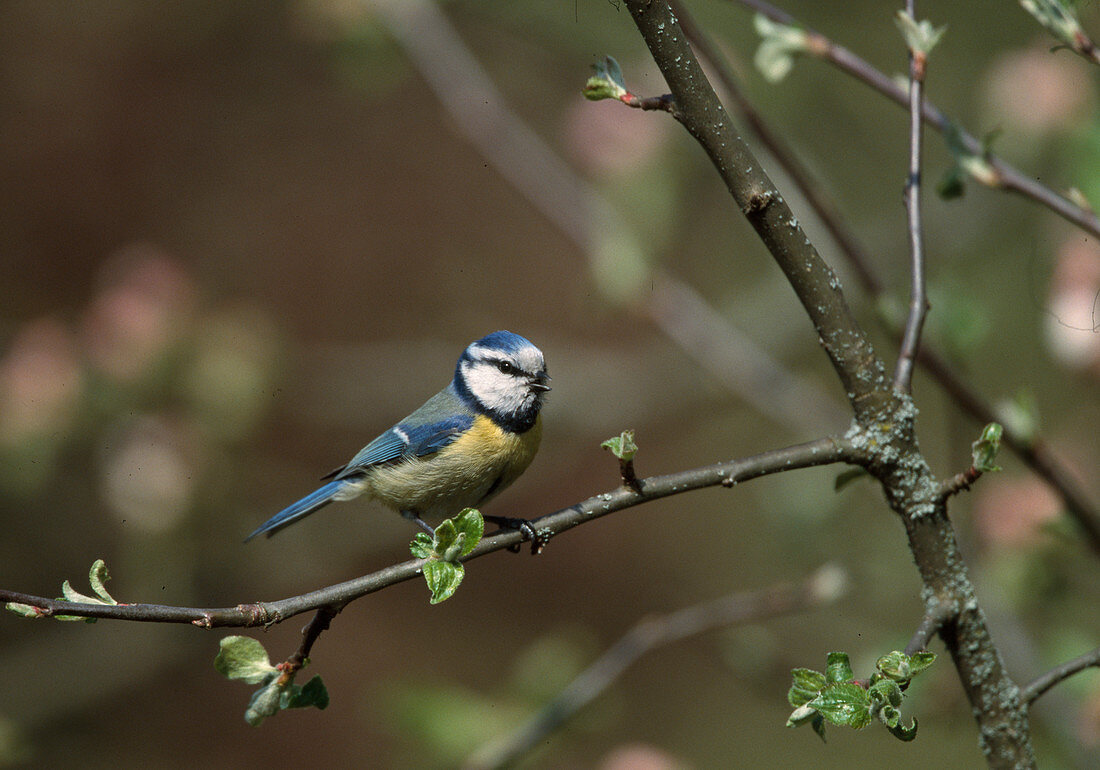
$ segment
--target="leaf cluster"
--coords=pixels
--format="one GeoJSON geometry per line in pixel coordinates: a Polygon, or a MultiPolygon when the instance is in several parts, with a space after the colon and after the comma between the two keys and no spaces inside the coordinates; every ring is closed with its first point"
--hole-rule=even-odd
{"type": "Polygon", "coordinates": [[[788,728],[809,723],[818,735],[825,741],[824,722],[861,729],[877,718],[896,737],[903,741],[911,741],[916,737],[917,723],[915,718],[909,727],[902,724],[899,711],[904,691],[915,676],[929,667],[937,657],[932,652],[919,652],[912,656],[895,651],[878,659],[872,677],[865,682],[854,679],[848,655],[843,652],[829,652],[825,673],[801,667],[792,671],[793,682],[788,694],[788,702],[795,708],[787,722],[788,728]]]}

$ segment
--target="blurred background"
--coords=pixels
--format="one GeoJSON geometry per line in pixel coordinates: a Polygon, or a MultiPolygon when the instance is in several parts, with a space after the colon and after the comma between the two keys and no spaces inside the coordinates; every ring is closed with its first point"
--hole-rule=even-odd
{"type": "MultiPolygon", "coordinates": [[[[664,86],[625,10],[604,0],[416,3],[313,1],[155,4],[125,1],[91,4],[3,2],[0,16],[0,586],[53,597],[65,578],[84,591],[91,562],[105,558],[118,600],[217,607],[295,595],[406,560],[413,531],[401,518],[363,501],[333,506],[276,538],[243,544],[241,538],[447,382],[463,346],[498,327],[524,334],[545,352],[554,380],[542,450],[529,472],[486,511],[534,518],[617,486],[617,466],[598,443],[628,427],[637,430],[640,475],[678,471],[844,430],[848,422],[835,378],[799,305],[696,146],[668,115],[585,101],[579,92],[596,58],[615,55],[635,93],[656,96],[664,86]]],[[[650,653],[530,759],[532,767],[842,766],[868,755],[896,767],[979,765],[976,732],[951,663],[945,658],[911,688],[903,713],[921,722],[916,744],[901,744],[881,730],[829,730],[829,742],[784,727],[791,667],[823,668],[827,651],[846,650],[863,677],[879,655],[904,646],[920,618],[919,583],[895,516],[866,481],[834,493],[835,468],[804,471],[669,499],[608,517],[555,539],[538,559],[501,554],[474,562],[454,599],[432,608],[422,582],[408,582],[351,604],[316,645],[305,676],[322,675],[333,699],[327,711],[286,711],[254,730],[242,718],[251,690],[220,677],[211,665],[224,630],[101,621],[94,625],[0,618],[0,766],[229,767],[275,762],[346,766],[453,766],[486,737],[512,729],[640,619],[734,592],[802,578],[829,561],[849,571],[851,592],[832,607],[703,635],[650,653]]],[[[1095,240],[1028,202],[971,185],[959,201],[925,197],[932,308],[927,335],[992,403],[1038,427],[1097,500],[1100,250],[1095,240]]],[[[1100,202],[1100,145],[1094,68],[1055,45],[1014,2],[923,5],[920,13],[949,29],[930,63],[928,95],[976,136],[1000,130],[993,149],[1037,179],[1100,202]]],[[[898,303],[908,296],[904,209],[907,114],[821,62],[804,60],[777,86],[753,71],[753,17],[735,2],[691,3],[699,22],[726,49],[746,91],[835,199],[898,303]]],[[[955,500],[952,511],[996,640],[1020,683],[1099,643],[1097,560],[1064,517],[1059,499],[1006,453],[1002,471],[955,500]]],[[[1036,748],[1045,767],[1082,767],[1100,746],[1100,677],[1092,671],[1057,688],[1032,709],[1036,748]]],[[[891,3],[789,1],[782,7],[891,74],[907,66],[891,3]]],[[[938,475],[964,470],[979,428],[918,373],[921,442],[938,475]]],[[[784,194],[840,278],[884,357],[896,351],[821,226],[777,173],[784,194]]],[[[296,649],[305,616],[253,635],[280,661],[296,649]]],[[[928,188],[952,166],[941,136],[927,135],[928,188]]],[[[1090,4],[1082,20],[1100,33],[1100,17],[1090,4]]]]}

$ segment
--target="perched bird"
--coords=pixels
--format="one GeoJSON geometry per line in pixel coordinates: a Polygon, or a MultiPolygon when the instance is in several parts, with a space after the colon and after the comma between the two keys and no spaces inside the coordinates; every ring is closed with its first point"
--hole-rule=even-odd
{"type": "MultiPolygon", "coordinates": [[[[269,519],[245,539],[264,533],[269,536],[331,502],[351,499],[366,494],[421,525],[430,534],[434,530],[423,519],[451,517],[467,507],[478,507],[513,483],[531,463],[541,440],[540,412],[549,381],[542,352],[524,337],[508,331],[496,331],[470,344],[458,359],[452,382],[411,414],[364,447],[347,464],[324,477],[332,480],[269,519]]],[[[501,518],[487,517],[491,521],[503,522],[501,518]]]]}

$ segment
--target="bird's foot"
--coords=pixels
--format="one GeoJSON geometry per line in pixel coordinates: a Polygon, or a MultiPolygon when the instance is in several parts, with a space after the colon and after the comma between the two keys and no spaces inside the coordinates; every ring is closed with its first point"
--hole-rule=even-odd
{"type": "Polygon", "coordinates": [[[422,519],[412,511],[401,511],[401,516],[415,523],[423,530],[434,540],[435,534],[435,529],[429,525],[422,519]]]}
{"type": "MultiPolygon", "coordinates": [[[[498,526],[501,531],[515,530],[521,533],[524,540],[531,542],[531,555],[537,555],[543,551],[551,536],[550,531],[538,532],[528,520],[519,518],[483,515],[485,520],[498,526]]],[[[518,543],[509,547],[507,550],[518,553],[521,549],[522,545],[518,543]]]]}

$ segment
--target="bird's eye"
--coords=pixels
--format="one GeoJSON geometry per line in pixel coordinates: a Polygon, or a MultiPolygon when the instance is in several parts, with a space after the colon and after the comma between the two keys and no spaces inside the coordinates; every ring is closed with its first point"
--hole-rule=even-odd
{"type": "Polygon", "coordinates": [[[516,367],[508,361],[498,361],[497,366],[498,370],[502,373],[508,375],[514,374],[516,371],[516,367]]]}

